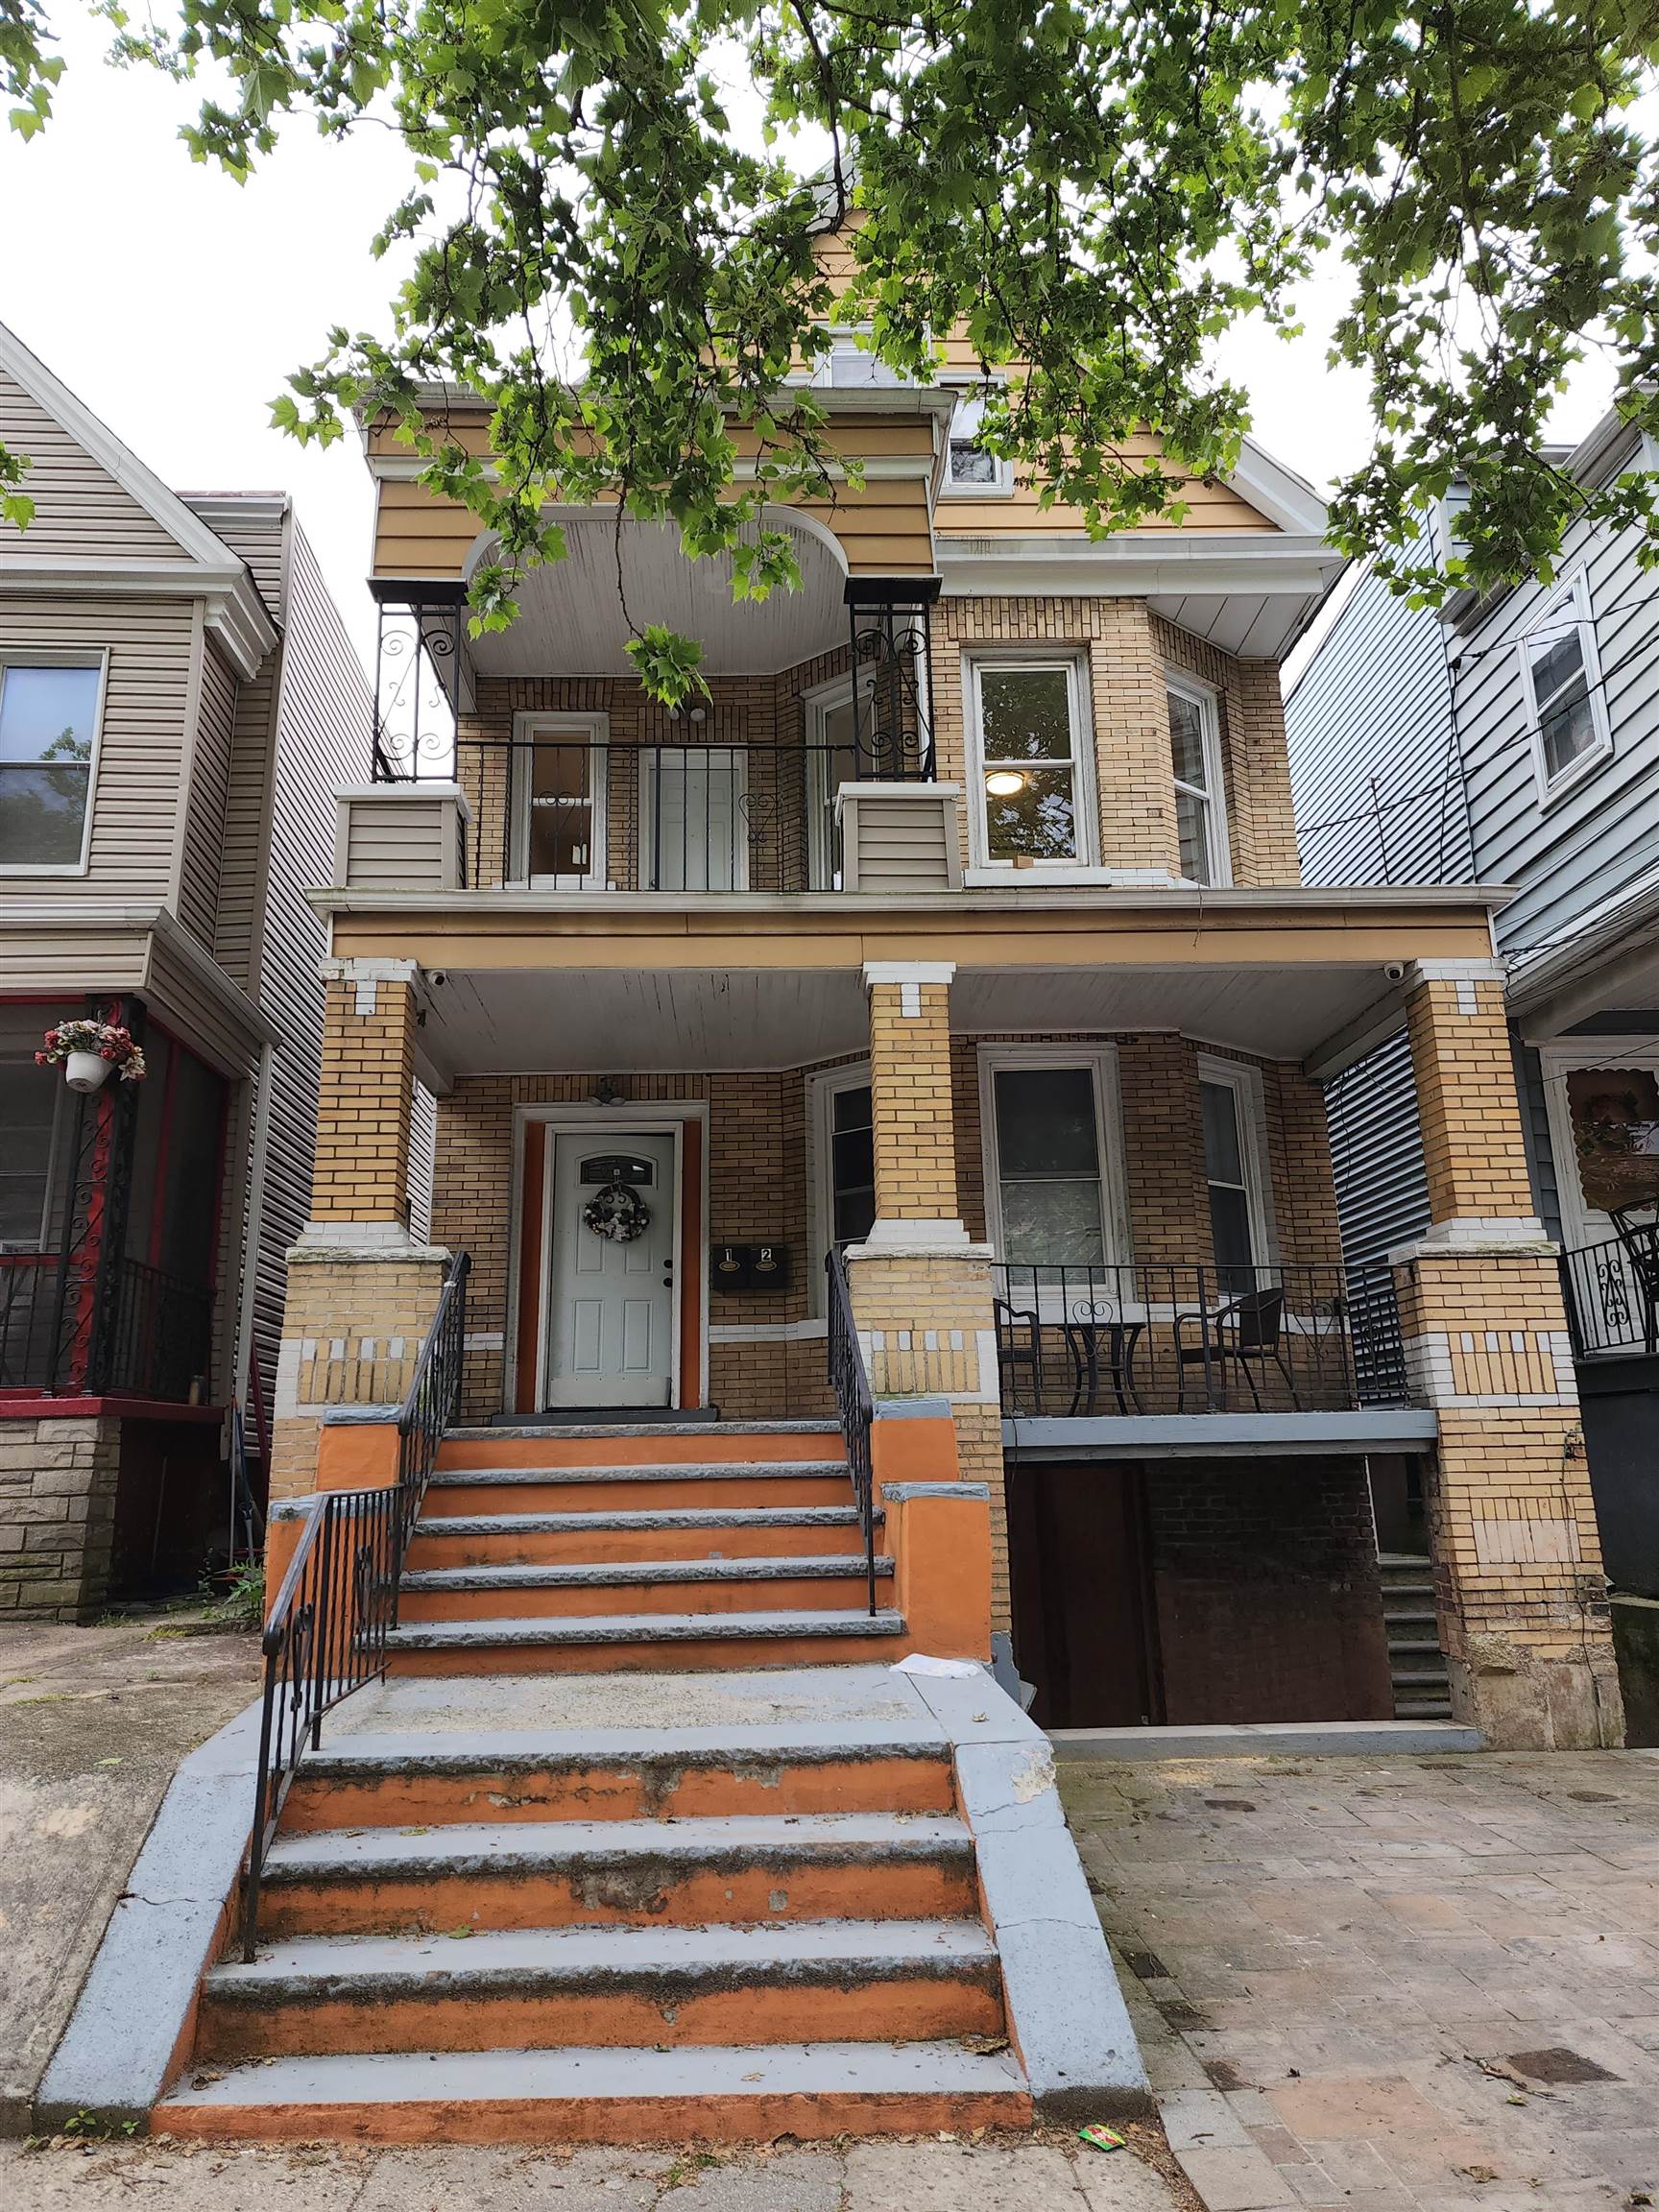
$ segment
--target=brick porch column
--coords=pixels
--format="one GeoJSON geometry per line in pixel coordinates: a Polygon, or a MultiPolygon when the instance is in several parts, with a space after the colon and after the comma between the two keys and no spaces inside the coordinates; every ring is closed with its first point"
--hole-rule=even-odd
{"type": "Polygon", "coordinates": [[[863,969],[869,995],[876,1219],[866,1242],[847,1252],[850,1287],[874,1393],[879,1400],[940,1396],[950,1403],[958,1468],[962,1479],[986,1482],[992,1490],[993,1626],[1007,1630],[1010,1618],[998,1378],[989,1266],[991,1248],[969,1241],[958,1196],[950,1046],[950,963],[874,962],[863,969]]]}
{"type": "Polygon", "coordinates": [[[1440,1431],[1431,1529],[1442,1642],[1448,1651],[1455,1715],[1482,1728],[1495,1747],[1575,1747],[1622,1743],[1623,1721],[1556,1253],[1534,1215],[1504,1013],[1502,968],[1495,962],[1422,962],[1408,978],[1407,1020],[1424,1145],[1431,1226],[1420,1241],[1394,1255],[1407,1360],[1414,1388],[1437,1412],[1440,1431]]]}
{"type": "Polygon", "coordinates": [[[408,1190],[416,1034],[422,985],[413,961],[345,960],[326,963],[325,1019],[311,1217],[288,1259],[288,1279],[274,1412],[272,1496],[301,1496],[315,1487],[319,1430],[330,1408],[378,1409],[391,1419],[400,1406],[442,1286],[447,1252],[410,1238],[408,1190]]]}

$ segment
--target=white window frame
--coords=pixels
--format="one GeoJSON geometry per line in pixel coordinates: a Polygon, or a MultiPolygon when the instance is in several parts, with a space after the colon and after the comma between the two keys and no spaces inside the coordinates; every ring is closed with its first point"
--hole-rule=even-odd
{"type": "MultiPolygon", "coordinates": [[[[834,859],[830,816],[834,794],[827,788],[826,723],[830,712],[853,702],[854,676],[847,674],[817,685],[798,695],[804,710],[805,740],[808,751],[808,854],[809,890],[826,891],[839,888],[834,859]]],[[[859,673],[856,684],[867,699],[874,693],[878,671],[871,669],[859,673]]]]}
{"type": "MultiPolygon", "coordinates": [[[[905,390],[917,388],[899,379],[882,362],[877,364],[894,379],[890,382],[873,380],[867,385],[834,385],[832,371],[833,357],[837,342],[872,337],[874,328],[869,322],[854,324],[828,323],[818,325],[830,340],[830,346],[816,357],[805,381],[816,388],[905,390]]],[[[875,362],[878,358],[867,349],[854,347],[851,350],[875,362]]]]}
{"type": "MultiPolygon", "coordinates": [[[[1264,1090],[1261,1070],[1247,1064],[1202,1052],[1196,1054],[1197,1080],[1231,1090],[1235,1097],[1253,1262],[1258,1270],[1276,1267],[1279,1263],[1276,1220],[1272,1198],[1264,1090]]],[[[1209,1178],[1206,1161],[1207,1205],[1209,1178]]]]}
{"type": "Polygon", "coordinates": [[[564,712],[557,710],[525,710],[515,714],[513,724],[514,744],[509,781],[512,809],[512,883],[516,888],[602,890],[608,888],[608,830],[609,716],[603,713],[564,712]],[[580,876],[530,875],[531,780],[529,748],[538,733],[553,733],[557,742],[587,743],[591,757],[591,866],[580,876]]]}
{"type": "Polygon", "coordinates": [[[1517,651],[1536,784],[1541,804],[1553,803],[1612,755],[1613,745],[1601,682],[1597,637],[1587,572],[1581,565],[1562,580],[1543,601],[1537,613],[1517,637],[1517,651]],[[1560,771],[1551,774],[1544,747],[1542,718],[1536,693],[1530,646],[1547,631],[1566,631],[1570,618],[1577,634],[1595,734],[1593,741],[1560,771]]]}
{"type": "MultiPolygon", "coordinates": [[[[1003,650],[974,649],[963,653],[962,677],[966,728],[971,866],[994,872],[995,878],[1035,883],[1055,879],[1070,879],[1079,871],[1097,866],[1098,811],[1095,794],[1094,741],[1086,661],[1076,653],[1041,651],[1025,647],[1003,650]],[[1057,671],[1066,672],[1072,738],[1073,802],[1077,850],[1072,857],[1037,860],[1028,868],[1018,866],[1014,858],[991,855],[984,786],[985,765],[981,683],[984,672],[1057,671]]],[[[1028,766],[1055,765],[1029,761],[1028,766]]]]}
{"type": "Polygon", "coordinates": [[[1101,1188],[1103,1267],[1129,1266],[1133,1259],[1128,1205],[1118,1063],[1115,1045],[1090,1046],[1038,1045],[1013,1046],[980,1046],[977,1055],[984,1201],[988,1240],[999,1264],[1005,1260],[994,1077],[1000,1070],[1088,1068],[1093,1077],[1095,1117],[1095,1138],[1101,1188]]]}
{"type": "Polygon", "coordinates": [[[0,650],[0,690],[7,670],[12,667],[40,668],[97,668],[99,676],[93,717],[91,755],[87,764],[86,792],[80,854],[76,862],[0,862],[0,877],[18,877],[65,878],[87,876],[90,868],[90,851],[108,684],[109,649],[106,647],[53,646],[36,648],[8,646],[0,650]]]}
{"type": "Polygon", "coordinates": [[[951,477],[950,448],[952,442],[960,442],[965,435],[972,439],[974,433],[959,431],[958,424],[969,410],[978,409],[981,418],[986,395],[982,387],[958,393],[954,413],[946,432],[946,457],[945,477],[939,497],[971,499],[1006,498],[1012,495],[1015,486],[1012,463],[1006,457],[992,455],[996,476],[989,482],[960,483],[951,477]]]}
{"type": "Polygon", "coordinates": [[[809,1151],[808,1168],[811,1247],[809,1310],[814,1316],[826,1311],[827,1291],[822,1259],[833,1242],[832,1133],[832,1100],[839,1092],[872,1087],[871,1063],[862,1060],[814,1071],[807,1076],[806,1129],[809,1151]]]}
{"type": "MultiPolygon", "coordinates": [[[[1203,809],[1210,875],[1207,888],[1226,887],[1232,884],[1230,831],[1226,806],[1218,697],[1214,689],[1176,667],[1165,666],[1166,689],[1199,708],[1202,725],[1202,744],[1208,790],[1202,792],[1174,776],[1171,758],[1171,774],[1174,790],[1199,800],[1203,809]]],[[[1179,877],[1178,881],[1189,884],[1196,879],[1179,877]]]]}

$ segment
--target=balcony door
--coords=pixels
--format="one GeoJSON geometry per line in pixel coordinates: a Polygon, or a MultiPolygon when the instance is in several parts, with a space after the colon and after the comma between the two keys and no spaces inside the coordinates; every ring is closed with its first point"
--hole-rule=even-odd
{"type": "Polygon", "coordinates": [[[642,766],[644,888],[665,891],[728,892],[748,888],[747,757],[740,746],[658,747],[644,754],[642,766]]]}
{"type": "Polygon", "coordinates": [[[545,1226],[546,1297],[542,1404],[597,1407],[667,1406],[673,1399],[677,1316],[673,1265],[679,1240],[676,1137],[670,1132],[623,1128],[551,1130],[552,1158],[545,1226]]]}
{"type": "Polygon", "coordinates": [[[607,718],[601,715],[516,715],[510,783],[510,881],[542,890],[601,889],[606,886],[607,718]]]}

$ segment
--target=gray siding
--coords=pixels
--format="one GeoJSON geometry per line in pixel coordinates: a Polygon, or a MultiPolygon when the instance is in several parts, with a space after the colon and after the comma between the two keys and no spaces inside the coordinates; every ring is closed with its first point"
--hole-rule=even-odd
{"type": "Polygon", "coordinates": [[[1453,724],[1453,697],[1437,618],[1431,611],[1410,609],[1369,572],[1365,573],[1286,704],[1286,725],[1303,878],[1307,884],[1467,882],[1474,873],[1453,724]]]}
{"type": "Polygon", "coordinates": [[[1429,1205],[1413,1072],[1406,1035],[1403,1031],[1326,1087],[1326,1104],[1344,1261],[1352,1266],[1381,1260],[1388,1251],[1420,1236],[1429,1224],[1429,1205]]]}
{"type": "Polygon", "coordinates": [[[192,713],[196,604],[188,599],[86,598],[0,594],[0,648],[108,648],[109,657],[92,805],[92,832],[87,875],[0,877],[0,899],[79,903],[95,895],[159,906],[169,902],[180,795],[184,735],[192,713]]]}
{"type": "Polygon", "coordinates": [[[11,378],[0,373],[0,441],[31,463],[22,488],[36,507],[25,540],[12,536],[13,544],[31,555],[109,559],[114,556],[182,563],[188,554],[76,440],[11,378]]]}
{"type": "Polygon", "coordinates": [[[177,913],[205,950],[213,951],[217,931],[238,701],[235,676],[209,642],[204,641],[197,721],[188,773],[177,913]]]}

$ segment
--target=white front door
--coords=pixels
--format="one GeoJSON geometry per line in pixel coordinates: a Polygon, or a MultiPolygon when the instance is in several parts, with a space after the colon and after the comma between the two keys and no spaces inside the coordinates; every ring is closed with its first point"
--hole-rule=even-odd
{"type": "Polygon", "coordinates": [[[675,1307],[673,1266],[677,1238],[674,1135],[606,1130],[551,1131],[553,1153],[548,1235],[548,1284],[544,1403],[594,1407],[667,1405],[672,1400],[675,1307]],[[584,1218],[588,1211],[631,1214],[636,1200],[646,1217],[638,1234],[625,1240],[601,1234],[584,1218]]]}

